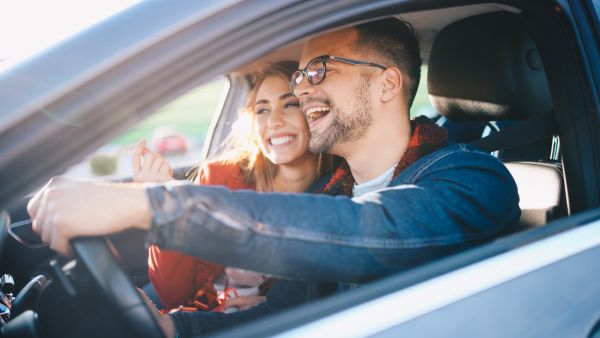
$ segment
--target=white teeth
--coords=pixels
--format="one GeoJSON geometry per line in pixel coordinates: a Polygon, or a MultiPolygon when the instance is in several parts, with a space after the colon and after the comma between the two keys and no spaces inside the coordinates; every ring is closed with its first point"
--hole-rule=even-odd
{"type": "Polygon", "coordinates": [[[290,142],[294,139],[293,138],[292,136],[286,136],[282,137],[272,138],[270,140],[272,145],[276,145],[275,146],[290,142]]]}
{"type": "Polygon", "coordinates": [[[310,122],[321,118],[328,114],[330,110],[330,108],[326,107],[315,107],[307,109],[305,113],[310,122]]]}
{"type": "Polygon", "coordinates": [[[326,112],[330,110],[329,108],[325,107],[314,107],[306,110],[306,114],[308,115],[313,114],[317,112],[326,112]]]}

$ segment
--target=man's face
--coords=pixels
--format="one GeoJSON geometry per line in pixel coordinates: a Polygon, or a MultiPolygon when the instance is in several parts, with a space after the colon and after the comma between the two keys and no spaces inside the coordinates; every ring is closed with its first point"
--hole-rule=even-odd
{"type": "MultiPolygon", "coordinates": [[[[334,61],[328,61],[326,65],[326,78],[317,85],[312,85],[305,79],[295,87],[294,92],[300,99],[301,108],[308,120],[311,133],[309,148],[312,153],[321,153],[325,152],[342,155],[347,152],[348,142],[358,141],[366,132],[372,121],[370,83],[371,70],[334,61]]],[[[300,62],[301,70],[314,58],[325,55],[358,59],[365,58],[355,51],[354,42],[358,34],[354,29],[347,29],[325,35],[311,40],[305,45],[300,62]]]]}

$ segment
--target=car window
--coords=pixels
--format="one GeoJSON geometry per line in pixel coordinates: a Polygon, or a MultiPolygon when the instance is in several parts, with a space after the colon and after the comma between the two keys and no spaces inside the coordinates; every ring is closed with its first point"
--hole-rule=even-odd
{"type": "Polygon", "coordinates": [[[426,65],[423,65],[421,71],[421,77],[419,85],[410,113],[410,117],[413,118],[422,115],[432,118],[437,117],[439,114],[433,107],[429,98],[427,87],[427,71],[428,69],[426,65]]]}
{"type": "Polygon", "coordinates": [[[229,79],[222,77],[196,88],[177,98],[159,109],[153,114],[138,123],[120,135],[99,148],[79,163],[71,167],[63,176],[78,178],[100,178],[109,180],[130,177],[132,173],[130,155],[133,147],[141,138],[145,139],[148,148],[165,156],[173,168],[191,166],[200,162],[204,142],[216,109],[229,88],[229,79]]]}

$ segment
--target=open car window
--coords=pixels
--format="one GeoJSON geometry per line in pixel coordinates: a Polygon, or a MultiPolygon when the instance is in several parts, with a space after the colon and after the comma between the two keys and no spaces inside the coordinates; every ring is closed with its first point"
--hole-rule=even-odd
{"type": "Polygon", "coordinates": [[[220,77],[208,83],[195,88],[176,98],[110,141],[99,148],[79,163],[69,168],[63,175],[73,178],[114,180],[131,177],[132,173],[131,160],[131,152],[135,144],[142,139],[146,139],[146,145],[149,149],[162,155],[168,160],[173,169],[193,166],[198,164],[202,160],[203,148],[213,117],[217,118],[221,102],[229,90],[229,80],[225,77],[220,77]]]}
{"type": "MultiPolygon", "coordinates": [[[[454,22],[497,11],[522,17],[539,47],[549,77],[541,82],[552,87],[552,105],[542,113],[552,117],[557,133],[525,147],[494,153],[516,176],[522,174],[520,196],[524,227],[519,233],[431,262],[308,306],[302,306],[223,334],[235,337],[262,337],[301,327],[287,336],[383,336],[532,337],[597,336],[600,292],[593,269],[586,269],[598,260],[599,246],[598,175],[597,109],[585,105],[584,96],[597,97],[597,86],[585,82],[583,45],[591,51],[597,42],[581,39],[581,49],[564,13],[582,3],[563,1],[564,10],[534,2],[464,3],[468,6],[413,1],[370,2],[237,2],[234,7],[199,18],[202,14],[187,10],[193,3],[165,6],[157,2],[141,3],[140,9],[100,34],[87,64],[73,62],[63,69],[45,67],[47,73],[31,67],[37,83],[49,83],[50,89],[66,89],[64,95],[57,90],[47,92],[26,82],[28,97],[22,102],[7,94],[0,100],[6,127],[2,137],[3,204],[18,204],[18,211],[8,208],[13,222],[27,218],[21,193],[51,176],[63,173],[68,177],[117,181],[131,177],[131,149],[142,138],[150,149],[163,154],[175,169],[198,165],[208,153],[219,154],[219,144],[248,94],[249,70],[255,63],[298,57],[303,38],[326,29],[394,13],[405,14],[430,39],[454,22]],[[104,66],[97,78],[89,79],[85,76],[96,63],[104,66]],[[108,45],[104,55],[116,56],[108,63],[94,59],[108,45]],[[42,112],[30,102],[49,102],[42,112]],[[18,113],[24,116],[23,122],[9,120],[18,113]],[[478,325],[461,325],[466,317],[478,325]],[[82,162],[66,169],[87,154],[82,162]],[[58,79],[81,79],[73,83],[58,79]],[[228,76],[209,81],[222,73],[228,76]],[[303,325],[315,331],[303,331],[303,325]]],[[[125,317],[97,292],[82,264],[48,265],[48,260],[55,258],[47,247],[25,248],[12,241],[5,248],[1,272],[15,275],[17,292],[39,272],[54,281],[40,299],[28,307],[29,323],[39,323],[40,333],[29,337],[135,336],[110,333],[127,326],[119,320],[125,317]],[[70,283],[86,291],[74,296],[68,294],[70,283]],[[81,304],[95,304],[79,312],[81,304]]],[[[148,283],[145,233],[133,232],[110,238],[111,250],[106,257],[119,253],[125,276],[121,279],[140,288],[148,283]]],[[[440,124],[449,120],[429,103],[428,77],[437,71],[430,58],[424,58],[419,88],[410,112],[411,119],[424,114],[440,124]]],[[[458,77],[448,80],[447,88],[470,88],[450,98],[471,99],[475,91],[506,77],[497,76],[468,87],[468,72],[478,61],[461,68],[458,77]]],[[[467,143],[502,129],[507,121],[465,121],[483,125],[472,138],[456,142],[467,143]]],[[[491,50],[491,55],[503,55],[504,48],[474,48],[478,40],[472,38],[464,49],[450,42],[440,55],[447,61],[451,51],[491,50]]],[[[588,0],[587,16],[599,14],[598,0],[588,0]]],[[[85,44],[73,43],[61,53],[88,50],[85,44]]],[[[466,136],[465,129],[445,127],[450,136],[466,136]]],[[[534,56],[527,63],[532,69],[541,65],[534,56]]],[[[116,280],[107,270],[97,275],[116,280]]],[[[421,52],[430,55],[430,45],[424,44],[421,52]]],[[[480,73],[493,74],[494,66],[480,73]]]]}

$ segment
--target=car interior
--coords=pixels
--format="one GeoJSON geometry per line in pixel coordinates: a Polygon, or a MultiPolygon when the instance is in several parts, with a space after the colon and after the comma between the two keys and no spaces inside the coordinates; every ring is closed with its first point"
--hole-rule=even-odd
{"type": "MultiPolygon", "coordinates": [[[[432,47],[429,63],[428,85],[430,97],[436,109],[445,119],[444,125],[478,121],[488,123],[494,122],[497,126],[503,121],[514,122],[505,128],[499,128],[485,138],[476,140],[476,145],[491,151],[498,151],[496,156],[503,161],[517,182],[522,212],[520,223],[522,227],[540,226],[567,214],[563,188],[562,171],[558,152],[552,152],[555,129],[547,128],[536,135],[542,125],[541,121],[520,128],[518,133],[527,135],[522,139],[518,139],[513,131],[517,122],[540,116],[552,123],[552,103],[544,70],[536,47],[518,15],[504,12],[477,15],[454,23],[444,28],[438,35],[432,47]]],[[[449,133],[453,132],[456,128],[449,127],[449,133]]]]}
{"type": "MultiPolygon", "coordinates": [[[[551,76],[545,65],[555,65],[561,57],[554,54],[535,22],[549,19],[521,9],[502,4],[479,3],[470,5],[417,9],[412,11],[371,15],[330,27],[330,30],[381,17],[395,16],[413,24],[419,35],[423,61],[427,69],[427,78],[421,78],[421,86],[425,86],[435,112],[430,117],[449,131],[449,140],[473,144],[493,154],[505,164],[517,183],[522,211],[519,227],[520,233],[533,232],[551,222],[588,209],[589,202],[577,197],[585,183],[578,175],[582,172],[575,144],[569,139],[575,132],[564,111],[577,111],[578,97],[569,96],[558,88],[557,82],[564,80],[556,69],[551,76]],[[573,109],[564,109],[569,103],[573,109]]],[[[57,256],[33,235],[25,208],[28,198],[23,198],[21,205],[1,216],[8,231],[0,241],[4,242],[0,273],[13,275],[14,283],[3,283],[2,290],[11,289],[14,298],[10,315],[1,337],[127,337],[132,331],[137,335],[161,337],[158,328],[148,313],[136,308],[115,322],[113,311],[116,306],[97,302],[98,288],[89,286],[99,280],[107,281],[100,289],[125,288],[131,292],[123,292],[118,310],[127,312],[136,301],[126,298],[135,293],[133,286],[141,287],[148,283],[145,232],[133,231],[111,236],[108,242],[111,250],[108,254],[101,249],[82,251],[76,261],[57,256]],[[100,258],[115,263],[118,268],[103,270],[104,276],[95,276],[85,261],[100,258]],[[100,331],[95,323],[103,323],[100,331]]],[[[341,295],[318,302],[319,308],[309,305],[269,323],[261,322],[226,333],[225,336],[264,336],[302,324],[366,300],[415,283],[458,267],[536,239],[535,235],[522,241],[507,232],[504,237],[486,245],[495,247],[458,263],[411,278],[411,271],[403,272],[402,282],[375,285],[354,295],[341,295]]],[[[203,149],[203,158],[217,154],[235,119],[249,89],[249,73],[259,65],[286,59],[299,59],[302,45],[310,36],[303,36],[227,73],[229,88],[215,115],[203,149]]],[[[176,168],[176,176],[183,178],[191,166],[176,168]]],[[[556,10],[548,9],[544,15],[556,10]]]]}

